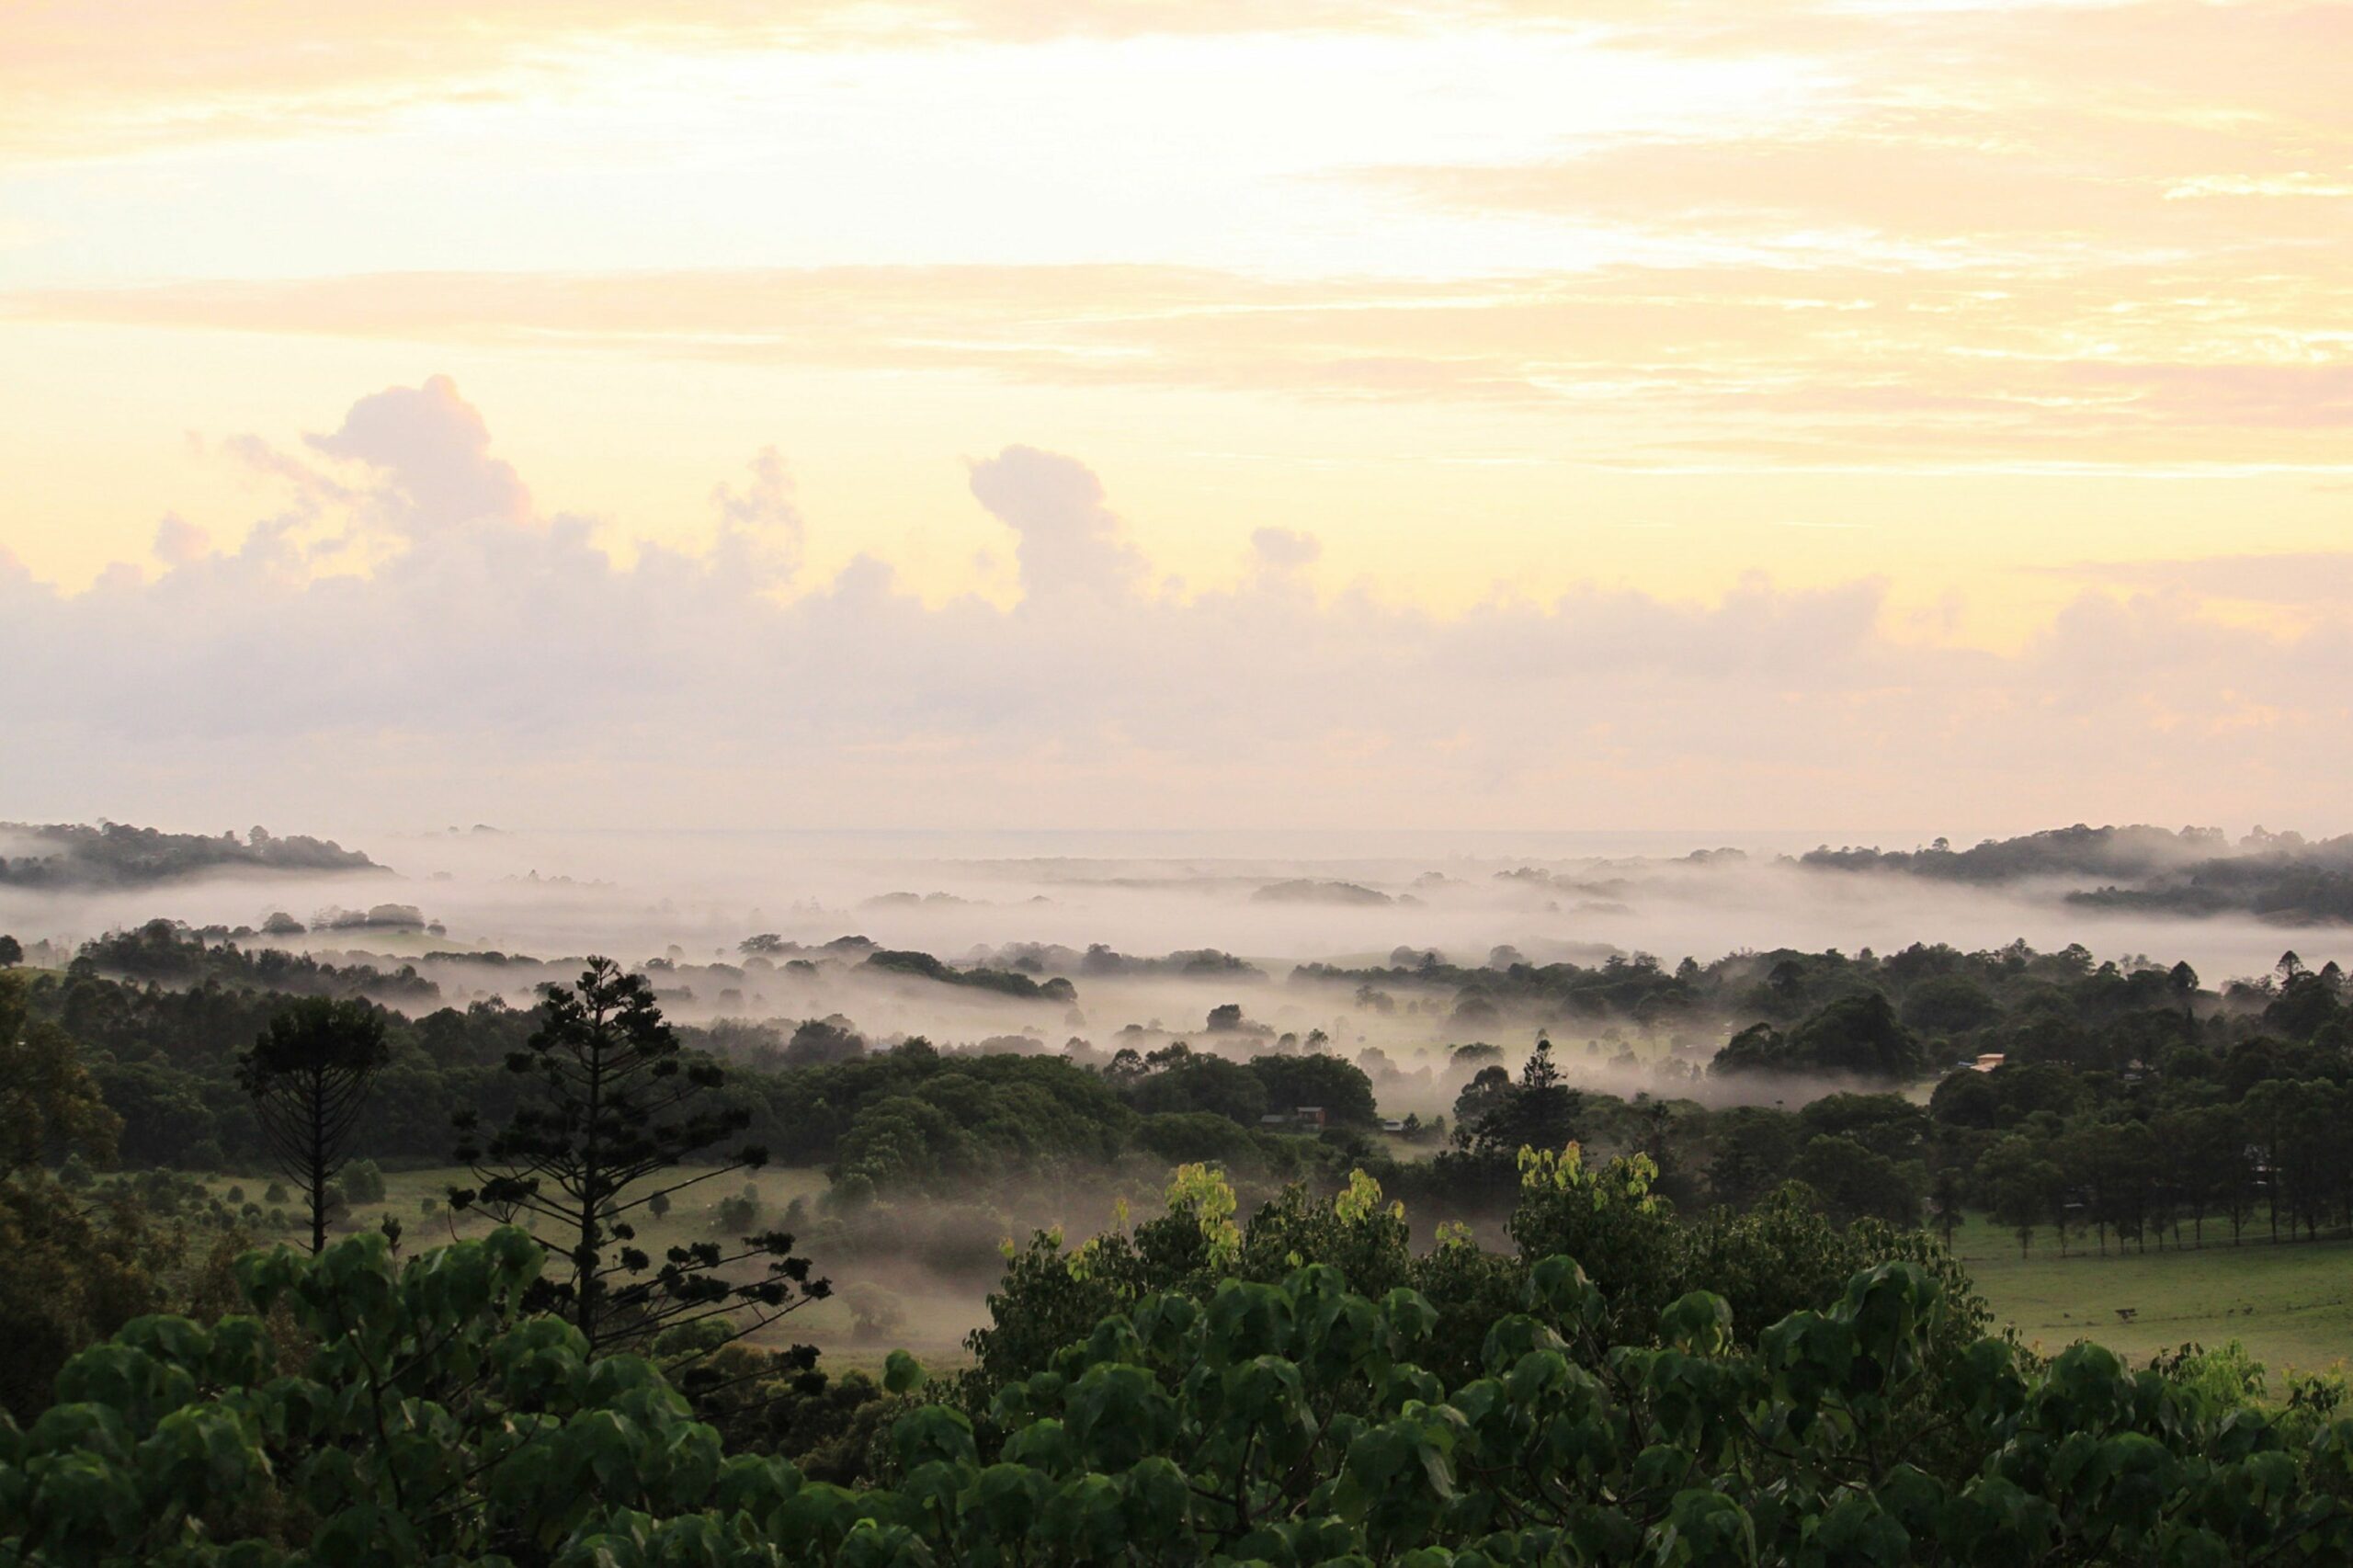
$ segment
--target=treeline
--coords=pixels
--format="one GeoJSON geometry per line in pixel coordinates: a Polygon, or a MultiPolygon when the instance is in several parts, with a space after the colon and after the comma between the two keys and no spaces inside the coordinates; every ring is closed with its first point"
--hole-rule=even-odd
{"type": "MultiPolygon", "coordinates": [[[[2260,1032],[2283,983],[2277,974],[2205,988],[2192,969],[2139,959],[2102,962],[2080,944],[2041,952],[2020,941],[1978,952],[1921,943],[1890,953],[1777,949],[1731,954],[1704,965],[1688,957],[1670,968],[1647,952],[1611,956],[1598,964],[1531,964],[1512,955],[1483,966],[1461,964],[1434,951],[1393,955],[1410,960],[1375,969],[1302,965],[1295,974],[1317,982],[1355,983],[1357,1005],[1379,1014],[1396,1010],[1400,997],[1443,1000],[1449,1027],[1472,1039],[1515,1025],[1587,1034],[1586,1051],[1623,1069],[1647,1068],[1630,1029],[1665,1045],[1664,1087],[1705,1070],[1904,1082],[1937,1073],[1952,1061],[1995,1051],[2032,1058],[2069,1053],[2117,1066],[2183,1040],[2185,1025],[2211,1050],[2260,1032]]],[[[2335,984],[2333,965],[2320,974],[2335,984]]]]}
{"type": "Polygon", "coordinates": [[[0,884],[51,890],[146,886],[215,871],[259,871],[278,873],[383,871],[367,854],[306,835],[275,835],[256,825],[242,839],[233,831],[215,836],[170,833],[122,824],[104,823],[97,825],[0,824],[0,842],[32,840],[33,853],[0,857],[0,884]]]}
{"type": "Polygon", "coordinates": [[[1742,1029],[1709,1061],[1712,1075],[1757,1099],[1782,1093],[1800,1105],[1707,1107],[1678,1095],[1677,1075],[1662,1075],[1660,1093],[1629,1101],[1515,1078],[1492,1046],[1457,1051],[1478,1068],[1456,1102],[1452,1146],[1436,1160],[1396,1175],[1420,1200],[1461,1205],[1498,1189],[1513,1139],[1552,1147],[1571,1137],[1610,1152],[1641,1151],[1657,1165],[1660,1188],[1688,1205],[1746,1206],[1787,1179],[1802,1179],[1833,1215],[1956,1222],[1964,1209],[1990,1209],[2026,1236],[2060,1226],[2062,1245],[2121,1238],[2139,1247],[2202,1238],[2207,1222],[2311,1237],[2353,1219],[2353,1016],[2346,979],[2334,964],[2310,971],[2290,952],[2271,975],[2209,990],[2186,964],[2097,964],[2079,948],[2041,954],[2017,944],[1979,953],[1920,945],[1888,956],[1781,953],[1722,961],[1694,979],[1640,959],[1566,976],[1654,998],[1679,987],[1770,1016],[1742,1029]],[[1916,1067],[1943,1074],[1927,1105],[1916,1103],[1916,1067]]]}
{"type": "MultiPolygon", "coordinates": [[[[1370,1127],[1377,1108],[1365,1074],[1334,1057],[1270,1055],[1245,1064],[1173,1046],[1142,1057],[1132,1051],[1098,1057],[1099,1071],[1062,1056],[938,1050],[921,1039],[870,1051],[844,1020],[806,1020],[779,1050],[775,1032],[754,1025],[677,1030],[692,1052],[730,1062],[726,1101],[749,1118],[749,1135],[785,1163],[825,1167],[851,1196],[948,1190],[1134,1159],[1151,1165],[1212,1158],[1253,1173],[1284,1176],[1319,1167],[1314,1131],[1370,1127]],[[1311,1126],[1295,1115],[1310,1105],[1324,1114],[1311,1126]]],[[[206,944],[162,922],[90,944],[63,973],[20,977],[28,1006],[78,1041],[105,1103],[120,1119],[119,1154],[124,1165],[203,1170],[256,1168],[265,1153],[265,1133],[236,1078],[236,1060],[291,1002],[305,995],[369,999],[404,978],[206,944]]],[[[540,1013],[492,1000],[407,1017],[379,1006],[389,1055],[351,1138],[354,1150],[378,1161],[445,1164],[455,1114],[507,1115],[517,1089],[503,1065],[534,1032],[540,1013]]]]}

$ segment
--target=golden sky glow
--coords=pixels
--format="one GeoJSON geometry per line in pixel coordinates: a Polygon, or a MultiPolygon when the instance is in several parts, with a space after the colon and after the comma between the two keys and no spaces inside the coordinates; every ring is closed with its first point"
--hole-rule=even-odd
{"type": "MultiPolygon", "coordinates": [[[[2353,493],[2353,6],[2259,0],[1604,0],[1577,6],[969,0],[867,4],[581,0],[20,0],[0,10],[0,558],[69,597],[109,572],[164,573],[157,529],[229,553],[289,505],[284,462],[366,394],[449,376],[546,517],[574,515],[624,563],[647,544],[699,556],[712,548],[714,491],[770,447],[790,477],[802,564],[779,597],[813,593],[868,555],[926,606],[1024,598],[1017,527],[977,500],[970,465],[1017,445],[1069,455],[1094,473],[1160,596],[1180,603],[1253,581],[1260,529],[1313,536],[1285,580],[1325,607],[1348,597],[1447,616],[1594,591],[1719,608],[1756,573],[1790,594],[1871,585],[1873,633],[1899,644],[2020,655],[2096,597],[2167,594],[2197,625],[2302,636],[2334,612],[2236,591],[2196,562],[2343,551],[2353,493]]],[[[359,548],[299,571],[369,570],[359,548]]]]}

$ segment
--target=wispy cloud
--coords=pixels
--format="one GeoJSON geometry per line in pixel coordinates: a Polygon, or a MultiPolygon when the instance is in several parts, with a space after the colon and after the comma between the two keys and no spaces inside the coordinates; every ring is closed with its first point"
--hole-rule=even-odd
{"type": "Polygon", "coordinates": [[[1416,284],[1356,280],[1279,282],[1196,269],[1131,267],[864,268],[588,276],[425,275],[36,291],[0,296],[0,318],[335,336],[863,372],[936,371],[1066,386],[1184,387],[1330,400],[1485,403],[1574,411],[1584,456],[1667,460],[1774,451],[1795,460],[2343,463],[2341,431],[2353,414],[2353,369],[2326,361],[2329,317],[2353,309],[2353,281],[2232,276],[2172,262],[2066,278],[2005,268],[1937,270],[1613,267],[1586,275],[1416,284]]]}

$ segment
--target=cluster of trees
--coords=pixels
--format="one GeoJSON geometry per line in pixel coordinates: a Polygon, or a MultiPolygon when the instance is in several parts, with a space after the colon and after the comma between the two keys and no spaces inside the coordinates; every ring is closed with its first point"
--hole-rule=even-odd
{"type": "Polygon", "coordinates": [[[1902,1022],[1886,994],[1871,991],[1842,996],[1824,1005],[1785,1033],[1769,1022],[1755,1023],[1733,1037],[1711,1062],[1711,1070],[1720,1074],[1789,1074],[1883,1082],[1902,1082],[1917,1077],[1927,1063],[1924,1042],[1902,1022]]]}
{"type": "Polygon", "coordinates": [[[2342,978],[2332,971],[2306,971],[2289,955],[2257,1029],[2220,1046],[2188,1028],[2166,1048],[2120,1064],[2096,1040],[2054,1032],[2042,1051],[2021,1053],[1988,1074],[1954,1074],[1939,1085],[1930,1104],[1948,1183],[2018,1232],[2023,1249],[2041,1227],[2052,1229],[2063,1250],[2086,1233],[2104,1251],[2110,1234],[2135,1247],[2203,1242],[2209,1221],[2226,1226],[2234,1244],[2255,1223],[2272,1240],[2353,1227],[2353,1060],[2342,978]]]}
{"type": "Polygon", "coordinates": [[[1378,1108],[1370,1078],[1360,1067],[1330,1054],[1271,1052],[1239,1062],[1178,1041],[1145,1052],[1124,1047],[1112,1055],[1103,1075],[1132,1107],[1146,1114],[1215,1113],[1249,1126],[1270,1115],[1289,1119],[1301,1110],[1313,1109],[1330,1126],[1366,1129],[1377,1124],[1378,1108]]]}
{"type": "Polygon", "coordinates": [[[256,825],[242,839],[233,831],[215,836],[168,833],[123,824],[103,823],[98,825],[0,824],[0,835],[13,841],[31,840],[40,846],[31,854],[0,858],[0,884],[45,889],[73,889],[143,886],[215,871],[323,872],[381,871],[385,869],[360,851],[344,849],[334,842],[301,835],[278,836],[256,825]]]}
{"type": "MultiPolygon", "coordinates": [[[[1835,1213],[1930,1214],[1949,1227],[1965,1208],[1988,1210],[2029,1248],[2038,1233],[2105,1250],[2112,1239],[2138,1248],[2205,1243],[2211,1224],[2237,1243],[2251,1227],[2268,1239],[2311,1238],[2353,1227],[2353,1020],[2345,979],[2333,966],[2309,971],[2291,952],[2264,983],[2207,993],[2186,966],[2144,966],[2128,973],[2039,959],[2014,969],[2005,956],[1918,949],[1883,961],[1906,971],[1896,1016],[1939,1036],[1934,1052],[1983,1065],[1949,1068],[1924,1108],[1895,1093],[1833,1094],[1793,1110],[1652,1103],[1666,1131],[1649,1147],[1677,1193],[1739,1206],[1792,1176],[1805,1180],[1835,1213]]],[[[1803,1039],[1824,1017],[1858,1005],[1853,995],[1807,1016],[1784,1039],[1803,1039]]]]}
{"type": "Polygon", "coordinates": [[[1190,1160],[1216,1160],[1254,1174],[1292,1175],[1329,1162],[1317,1142],[1290,1119],[1297,1108],[1317,1106],[1333,1130],[1370,1128],[1377,1116],[1370,1085],[1362,1071],[1335,1057],[1267,1055],[1240,1063],[1177,1043],[1146,1053],[1120,1051],[1100,1074],[1054,1056],[945,1053],[916,1039],[888,1050],[740,1081],[740,1092],[763,1096],[756,1122],[787,1163],[826,1166],[839,1199],[854,1202],[889,1192],[951,1194],[1008,1177],[1115,1165],[1132,1155],[1157,1166],[1190,1160]],[[1286,1124],[1270,1131],[1263,1122],[1272,1113],[1286,1124]]]}

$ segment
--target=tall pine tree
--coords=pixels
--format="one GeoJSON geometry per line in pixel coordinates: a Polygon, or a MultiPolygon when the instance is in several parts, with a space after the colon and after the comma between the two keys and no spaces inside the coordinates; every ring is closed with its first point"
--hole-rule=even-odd
{"type": "Polygon", "coordinates": [[[830,1292],[783,1231],[671,1246],[659,1265],[635,1243],[637,1211],[659,1215],[681,1190],[766,1164],[766,1151],[752,1145],[717,1152],[749,1126],[749,1111],[719,1103],[724,1071],[709,1058],[689,1057],[664,1018],[645,979],[604,958],[591,958],[576,985],[547,988],[540,1028],[505,1062],[508,1071],[533,1081],[506,1127],[479,1141],[471,1111],[457,1119],[464,1142],[456,1157],[472,1168],[478,1187],[450,1192],[451,1207],[510,1213],[554,1256],[569,1265],[543,1274],[533,1306],[571,1320],[597,1353],[647,1344],[666,1330],[707,1324],[705,1340],[736,1338],[830,1292]]]}
{"type": "Polygon", "coordinates": [[[390,1058],[385,1022],[380,1011],[365,1001],[312,998],[299,1002],[277,1015],[238,1062],[238,1082],[251,1096],[278,1171],[303,1191],[311,1221],[313,1253],[323,1250],[332,1199],[330,1187],[345,1161],[347,1141],[364,1108],[370,1082],[390,1058]]]}

